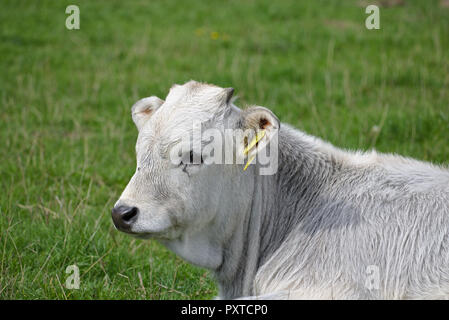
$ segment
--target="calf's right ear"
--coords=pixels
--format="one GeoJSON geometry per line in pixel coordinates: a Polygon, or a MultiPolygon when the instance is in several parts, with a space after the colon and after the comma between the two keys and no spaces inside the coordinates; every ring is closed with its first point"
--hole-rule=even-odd
{"type": "Polygon", "coordinates": [[[142,128],[145,123],[152,115],[164,102],[163,100],[155,96],[150,96],[152,97],[147,97],[139,100],[133,105],[131,111],[133,120],[138,130],[142,128]]]}

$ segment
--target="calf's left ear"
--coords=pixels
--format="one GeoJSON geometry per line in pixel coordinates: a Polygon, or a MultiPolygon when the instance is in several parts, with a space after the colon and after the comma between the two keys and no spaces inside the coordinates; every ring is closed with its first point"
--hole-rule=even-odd
{"type": "Polygon", "coordinates": [[[250,159],[254,157],[258,151],[262,150],[273,138],[277,133],[280,126],[280,121],[272,111],[264,107],[257,106],[255,107],[251,107],[243,111],[240,120],[240,126],[245,132],[249,132],[245,136],[243,143],[243,155],[248,157],[250,159]]]}
{"type": "Polygon", "coordinates": [[[132,107],[131,114],[132,112],[132,118],[138,130],[140,131],[144,124],[152,115],[164,102],[163,100],[155,96],[151,96],[138,100],[132,107]]]}

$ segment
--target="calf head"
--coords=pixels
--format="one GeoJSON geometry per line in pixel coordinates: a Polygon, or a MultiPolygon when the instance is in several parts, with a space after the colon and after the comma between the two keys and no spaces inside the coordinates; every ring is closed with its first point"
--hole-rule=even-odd
{"type": "Polygon", "coordinates": [[[254,107],[244,110],[237,108],[232,101],[233,89],[190,81],[183,85],[174,85],[170,90],[165,101],[153,96],[139,100],[132,108],[132,118],[138,130],[136,149],[138,167],[113,209],[112,216],[115,226],[121,231],[145,238],[152,237],[168,242],[175,241],[214,227],[216,237],[228,237],[233,228],[239,221],[238,214],[250,207],[256,165],[250,165],[247,171],[243,171],[245,160],[272,142],[280,125],[279,121],[271,111],[262,107],[254,107]],[[263,130],[257,145],[243,156],[244,150],[255,136],[263,130]],[[238,139],[232,133],[238,130],[243,131],[244,138],[238,139]],[[206,148],[213,140],[215,149],[206,148]],[[213,135],[202,134],[212,129],[213,135]],[[201,129],[199,136],[195,129],[201,129]]]}

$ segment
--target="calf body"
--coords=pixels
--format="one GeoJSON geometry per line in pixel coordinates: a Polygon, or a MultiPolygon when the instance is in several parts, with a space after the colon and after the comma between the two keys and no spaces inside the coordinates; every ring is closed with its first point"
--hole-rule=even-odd
{"type": "Polygon", "coordinates": [[[260,107],[242,111],[231,103],[232,90],[193,82],[173,87],[165,101],[154,97],[143,99],[133,107],[133,118],[139,130],[137,146],[137,170],[113,210],[113,219],[118,229],[143,238],[155,238],[187,261],[212,270],[219,284],[221,298],[362,299],[445,298],[449,296],[448,240],[449,214],[449,171],[429,164],[396,156],[343,151],[279,122],[269,110],[260,107]],[[195,119],[219,129],[254,126],[267,132],[260,144],[270,144],[275,130],[278,144],[278,169],[273,175],[260,175],[260,165],[256,162],[244,172],[242,164],[222,165],[218,164],[204,165],[171,164],[163,157],[180,136],[186,135],[195,119]]]}
{"type": "Polygon", "coordinates": [[[241,266],[251,258],[257,262],[247,285],[250,290],[235,287],[235,281],[228,289],[224,288],[224,296],[263,295],[278,292],[280,298],[307,299],[376,299],[447,298],[449,294],[449,172],[432,165],[401,157],[372,153],[358,154],[345,152],[295,130],[282,126],[279,139],[280,160],[278,173],[272,176],[256,176],[253,207],[249,214],[252,218],[244,234],[248,235],[246,253],[242,255],[241,266]]]}

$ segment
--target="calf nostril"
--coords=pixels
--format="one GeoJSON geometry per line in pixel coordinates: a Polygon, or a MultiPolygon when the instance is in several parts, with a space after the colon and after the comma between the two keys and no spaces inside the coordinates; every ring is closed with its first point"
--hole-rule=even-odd
{"type": "Polygon", "coordinates": [[[114,224],[117,228],[118,229],[124,231],[130,230],[131,227],[133,223],[137,218],[138,212],[139,211],[137,207],[131,207],[122,205],[120,206],[114,207],[112,210],[112,219],[114,224]]]}
{"type": "Polygon", "coordinates": [[[124,221],[128,222],[137,215],[138,210],[137,207],[131,207],[130,209],[123,213],[122,218],[124,221]]]}

